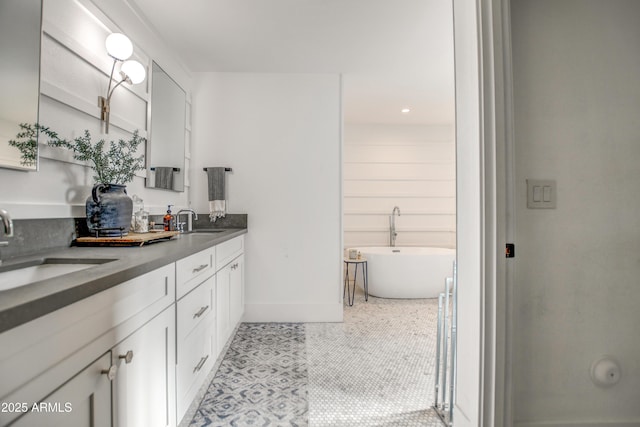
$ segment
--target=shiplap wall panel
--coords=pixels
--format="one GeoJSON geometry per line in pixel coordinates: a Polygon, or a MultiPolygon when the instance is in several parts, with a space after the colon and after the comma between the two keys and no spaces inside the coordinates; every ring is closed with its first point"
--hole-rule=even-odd
{"type": "MultiPolygon", "coordinates": [[[[63,109],[65,105],[99,119],[98,96],[106,96],[112,63],[104,47],[104,39],[111,32],[82,6],[72,2],[62,2],[55,8],[46,7],[43,28],[41,68],[42,90],[43,94],[60,102],[63,109]]],[[[148,79],[140,85],[120,85],[111,100],[111,128],[119,127],[130,135],[137,128],[144,137],[147,129],[148,79]]],[[[150,60],[140,48],[136,47],[134,57],[146,66],[150,60]]]]}
{"type": "MultiPolygon", "coordinates": [[[[142,136],[147,136],[147,116],[149,97],[149,79],[138,85],[123,85],[117,88],[111,100],[111,126],[108,136],[102,133],[98,95],[105,96],[113,61],[106,53],[105,38],[112,31],[127,33],[134,45],[133,57],[148,68],[151,58],[159,60],[171,71],[171,75],[188,93],[192,89],[191,76],[179,59],[138,16],[126,0],[57,0],[43,2],[39,122],[54,129],[64,138],[74,138],[89,130],[93,139],[103,138],[107,140],[128,139],[137,128],[142,136]]],[[[0,190],[3,206],[15,219],[84,216],[85,200],[93,184],[92,171],[73,159],[69,150],[52,148],[40,143],[40,171],[27,173],[0,167],[0,182],[20,182],[20,187],[6,186],[0,190]]],[[[177,210],[189,205],[189,194],[144,188],[145,171],[140,171],[127,187],[129,194],[136,194],[144,199],[146,208],[154,214],[164,213],[167,204],[173,204],[177,210]]],[[[145,147],[141,147],[139,153],[145,153],[145,147]]]]}
{"type": "MultiPolygon", "coordinates": [[[[439,232],[407,233],[399,234],[396,241],[396,246],[425,246],[425,240],[432,247],[436,247],[455,248],[455,231],[448,231],[446,232],[439,232]]],[[[379,232],[375,233],[369,232],[351,232],[350,241],[359,243],[350,244],[345,240],[345,248],[369,246],[389,246],[389,234],[387,230],[385,233],[379,232]]]]}
{"type": "MultiPolygon", "coordinates": [[[[378,180],[430,180],[455,179],[455,169],[452,169],[451,164],[433,163],[415,163],[411,164],[391,163],[354,163],[350,161],[346,161],[344,165],[344,178],[348,180],[365,179],[373,181],[378,180]]],[[[390,147],[389,150],[400,149],[395,147],[390,147]]]]}
{"type": "MultiPolygon", "coordinates": [[[[101,135],[101,124],[99,120],[92,120],[88,121],[86,114],[82,111],[72,108],[66,103],[61,102],[59,99],[50,97],[43,93],[40,99],[40,122],[45,126],[49,126],[66,138],[74,138],[82,135],[85,130],[89,130],[93,138],[105,138],[105,135],[101,135]]],[[[44,145],[44,141],[40,141],[40,156],[50,159],[73,163],[81,163],[73,159],[73,155],[70,150],[59,148],[52,148],[44,145]]],[[[109,139],[130,138],[130,134],[118,127],[114,127],[110,130],[109,139]]],[[[85,183],[85,185],[93,185],[92,180],[85,183]]],[[[144,148],[139,148],[140,155],[144,148]]]]}
{"type": "Polygon", "coordinates": [[[438,197],[451,197],[451,194],[455,194],[455,180],[396,180],[392,181],[388,180],[366,180],[368,179],[356,180],[352,179],[344,182],[343,189],[345,196],[354,197],[372,196],[401,197],[423,197],[427,198],[438,197]]]}
{"type": "MultiPolygon", "coordinates": [[[[398,232],[409,231],[425,231],[425,229],[444,230],[450,231],[455,229],[455,214],[444,215],[430,214],[429,223],[425,224],[423,215],[419,215],[403,214],[395,220],[398,232]]],[[[344,215],[344,227],[354,231],[370,230],[375,231],[388,231],[389,227],[389,220],[388,215],[344,215]]]]}
{"type": "Polygon", "coordinates": [[[401,216],[396,218],[397,246],[428,246],[455,247],[456,200],[455,195],[455,150],[453,128],[444,126],[412,126],[350,125],[345,126],[343,175],[344,241],[345,247],[362,246],[387,246],[389,242],[389,217],[395,205],[401,209],[401,216]]]}
{"type": "Polygon", "coordinates": [[[416,198],[382,197],[344,197],[344,210],[345,214],[375,214],[390,215],[394,206],[398,206],[401,210],[401,214],[417,214],[425,216],[432,214],[437,214],[448,213],[455,214],[455,197],[447,198],[416,198]]]}
{"type": "Polygon", "coordinates": [[[449,164],[455,161],[455,153],[451,148],[451,144],[446,142],[430,142],[406,144],[395,144],[394,146],[398,150],[389,150],[387,145],[384,146],[372,144],[361,144],[346,145],[344,150],[345,158],[354,163],[397,163],[401,164],[420,163],[445,163],[449,164]]]}
{"type": "Polygon", "coordinates": [[[396,242],[396,246],[427,246],[436,247],[455,248],[455,231],[431,231],[427,232],[399,233],[396,242]]]}

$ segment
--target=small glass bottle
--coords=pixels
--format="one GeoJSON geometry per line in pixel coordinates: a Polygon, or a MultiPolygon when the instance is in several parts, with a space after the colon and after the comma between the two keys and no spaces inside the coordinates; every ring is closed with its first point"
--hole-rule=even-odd
{"type": "Polygon", "coordinates": [[[168,205],[168,207],[167,212],[163,218],[164,227],[164,231],[174,231],[174,218],[172,214],[170,209],[172,205],[168,205]]]}

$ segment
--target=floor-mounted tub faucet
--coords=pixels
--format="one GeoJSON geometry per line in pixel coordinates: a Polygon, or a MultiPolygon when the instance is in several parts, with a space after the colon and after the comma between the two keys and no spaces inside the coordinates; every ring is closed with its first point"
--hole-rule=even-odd
{"type": "Polygon", "coordinates": [[[389,217],[390,229],[390,237],[389,241],[392,248],[393,246],[394,248],[397,235],[395,224],[395,217],[396,211],[398,216],[400,216],[400,210],[398,206],[394,206],[392,213],[389,217]]]}

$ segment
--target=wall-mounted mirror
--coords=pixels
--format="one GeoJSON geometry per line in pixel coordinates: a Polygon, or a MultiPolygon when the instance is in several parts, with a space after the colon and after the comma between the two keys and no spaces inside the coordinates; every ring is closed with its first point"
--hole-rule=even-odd
{"type": "Polygon", "coordinates": [[[38,160],[38,147],[35,139],[28,143],[20,144],[10,144],[9,141],[16,140],[20,123],[36,123],[38,119],[38,110],[40,71],[40,56],[42,0],[21,0],[19,1],[0,1],[0,167],[5,167],[24,170],[37,170],[38,160]]]}
{"type": "Polygon", "coordinates": [[[147,178],[146,187],[177,191],[184,191],[185,161],[185,133],[186,93],[159,65],[153,62],[151,80],[151,105],[150,132],[147,145],[147,178]]]}

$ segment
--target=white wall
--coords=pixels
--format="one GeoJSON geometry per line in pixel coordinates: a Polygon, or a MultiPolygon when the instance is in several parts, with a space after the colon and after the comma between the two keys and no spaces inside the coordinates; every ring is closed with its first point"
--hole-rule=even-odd
{"type": "MultiPolygon", "coordinates": [[[[123,85],[117,89],[112,98],[111,126],[109,135],[101,134],[97,97],[106,93],[112,62],[105,52],[104,41],[109,32],[121,31],[128,35],[134,44],[134,57],[148,67],[154,58],[189,92],[192,78],[176,58],[123,0],[112,1],[100,0],[44,0],[40,103],[39,123],[52,128],[65,138],[72,138],[80,135],[88,128],[94,140],[100,139],[115,140],[122,138],[128,139],[136,128],[145,137],[147,130],[147,113],[149,98],[148,80],[136,86],[123,85]]],[[[13,184],[0,186],[0,198],[2,205],[15,218],[79,217],[85,216],[85,200],[93,186],[92,171],[87,167],[75,164],[69,152],[62,149],[52,149],[41,145],[40,168],[39,172],[24,172],[0,168],[0,181],[13,184]]],[[[129,195],[138,194],[153,213],[162,213],[166,204],[188,205],[188,192],[180,193],[144,189],[144,170],[127,186],[129,195]]]]}
{"type": "Polygon", "coordinates": [[[640,425],[640,344],[638,337],[640,289],[638,282],[640,275],[640,199],[638,195],[640,147],[640,51],[637,44],[640,39],[640,2],[627,0],[512,0],[512,11],[517,205],[514,355],[514,417],[516,426],[589,426],[640,425]],[[558,189],[557,210],[526,209],[526,179],[556,179],[558,189]],[[622,376],[619,384],[607,389],[594,386],[589,377],[591,363],[603,355],[613,355],[622,366],[622,376]]]}
{"type": "Polygon", "coordinates": [[[245,321],[342,321],[341,261],[342,257],[341,192],[341,144],[340,79],[337,75],[291,74],[198,73],[194,76],[192,165],[194,172],[192,179],[193,205],[199,211],[208,211],[207,182],[203,167],[222,166],[233,168],[233,172],[227,174],[227,206],[230,213],[248,213],[249,231],[246,238],[246,304],[245,321]]]}
{"type": "Polygon", "coordinates": [[[344,247],[365,246],[389,246],[389,217],[395,205],[400,208],[401,216],[396,218],[397,246],[420,246],[455,247],[455,154],[454,131],[452,126],[400,125],[373,124],[367,125],[346,124],[344,134],[344,247]]]}
{"type": "Polygon", "coordinates": [[[482,426],[481,395],[482,381],[481,368],[483,351],[482,347],[483,315],[483,252],[483,173],[482,165],[483,151],[481,125],[481,85],[479,47],[481,41],[478,37],[478,18],[480,13],[477,1],[453,1],[454,25],[456,101],[456,147],[457,229],[458,315],[457,338],[456,391],[454,417],[456,427],[482,426]]]}

